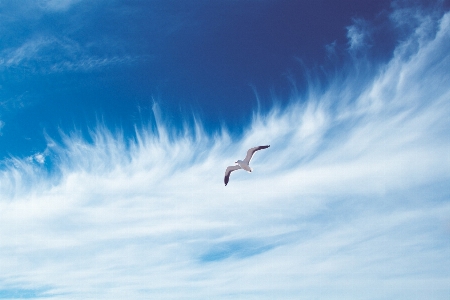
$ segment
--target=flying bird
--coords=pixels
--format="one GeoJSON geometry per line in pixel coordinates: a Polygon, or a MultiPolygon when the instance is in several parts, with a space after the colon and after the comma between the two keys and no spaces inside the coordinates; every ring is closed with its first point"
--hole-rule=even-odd
{"type": "Polygon", "coordinates": [[[235,163],[238,165],[230,166],[226,168],[224,180],[225,186],[228,184],[230,175],[231,173],[232,172],[236,170],[243,169],[249,172],[253,172],[249,165],[252,158],[255,152],[270,147],[270,145],[267,145],[263,146],[259,146],[251,148],[247,151],[247,154],[244,160],[237,160],[235,163]]]}

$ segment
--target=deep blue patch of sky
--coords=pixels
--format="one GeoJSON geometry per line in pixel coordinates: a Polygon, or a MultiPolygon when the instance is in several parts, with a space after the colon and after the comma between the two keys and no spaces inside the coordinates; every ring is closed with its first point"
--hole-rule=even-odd
{"type": "Polygon", "coordinates": [[[301,88],[304,67],[327,66],[332,70],[338,64],[346,61],[344,52],[347,47],[347,28],[355,17],[365,19],[381,30],[374,32],[371,50],[372,58],[388,59],[394,46],[394,33],[383,29],[382,23],[387,23],[391,0],[345,1],[324,0],[310,1],[275,0],[211,1],[185,1],[165,0],[145,1],[129,0],[93,3],[86,1],[73,5],[69,10],[40,14],[28,12],[28,17],[20,16],[19,4],[2,4],[3,16],[7,16],[1,35],[0,50],[17,48],[29,41],[40,37],[47,43],[36,56],[16,65],[0,66],[0,119],[4,125],[0,130],[0,158],[30,155],[45,148],[44,131],[54,138],[58,138],[58,128],[66,132],[78,128],[86,133],[99,120],[112,129],[122,128],[127,136],[132,136],[134,123],[150,121],[152,101],[156,100],[172,126],[178,126],[193,112],[199,116],[209,132],[224,124],[237,135],[257,105],[254,89],[262,96],[260,100],[263,110],[272,107],[271,90],[280,96],[279,101],[287,101],[292,90],[290,76],[296,77],[301,88]],[[336,57],[330,61],[325,46],[336,44],[336,57]]]}

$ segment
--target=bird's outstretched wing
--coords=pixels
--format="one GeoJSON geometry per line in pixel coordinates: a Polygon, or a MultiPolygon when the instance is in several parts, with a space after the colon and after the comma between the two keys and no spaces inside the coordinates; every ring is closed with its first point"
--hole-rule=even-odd
{"type": "Polygon", "coordinates": [[[251,148],[247,151],[247,154],[244,160],[243,161],[248,164],[249,164],[252,158],[254,153],[259,150],[265,149],[269,147],[270,147],[270,145],[267,145],[263,146],[259,146],[251,148]]]}
{"type": "Polygon", "coordinates": [[[228,166],[225,172],[225,176],[224,179],[225,187],[229,181],[229,179],[231,172],[235,171],[236,170],[240,169],[242,168],[238,165],[234,165],[236,166],[228,166]]]}

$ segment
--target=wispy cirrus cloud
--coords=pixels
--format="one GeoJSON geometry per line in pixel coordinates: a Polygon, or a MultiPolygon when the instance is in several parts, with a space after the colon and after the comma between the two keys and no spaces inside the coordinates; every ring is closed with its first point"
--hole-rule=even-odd
{"type": "MultiPolygon", "coordinates": [[[[267,114],[256,114],[241,138],[232,137],[225,129],[211,136],[196,121],[180,131],[166,126],[156,106],[153,126],[137,128],[133,138],[100,126],[91,132],[91,143],[76,133],[64,135],[61,145],[48,138],[48,148],[33,159],[9,159],[0,173],[0,280],[4,293],[28,291],[31,297],[86,298],[194,298],[198,299],[255,298],[312,298],[320,296],[333,299],[424,298],[447,299],[450,264],[448,230],[450,210],[448,181],[450,172],[450,119],[450,89],[446,83],[450,78],[450,13],[445,13],[425,36],[412,34],[400,43],[389,62],[379,66],[375,75],[361,77],[359,73],[333,78],[325,89],[311,84],[305,96],[294,99],[287,109],[274,108],[267,114]],[[270,149],[257,153],[253,161],[254,173],[234,172],[227,187],[223,187],[223,174],[226,166],[244,155],[249,146],[270,143],[270,149]]],[[[415,32],[428,23],[418,23],[415,32]]]]}
{"type": "Polygon", "coordinates": [[[130,56],[113,56],[103,57],[90,54],[88,50],[75,41],[67,38],[61,39],[49,36],[35,37],[25,42],[20,46],[16,48],[9,48],[2,51],[0,62],[0,68],[8,69],[13,68],[19,68],[26,69],[27,71],[48,73],[68,71],[79,71],[83,72],[96,70],[111,66],[127,63],[133,63],[137,59],[130,56]]]}
{"type": "Polygon", "coordinates": [[[78,3],[82,1],[83,0],[39,0],[41,1],[37,1],[37,5],[41,8],[48,11],[53,11],[57,12],[58,11],[66,11],[73,6],[78,3]]]}
{"type": "MultiPolygon", "coordinates": [[[[33,18],[38,18],[45,14],[52,13],[63,13],[68,11],[76,6],[76,5],[88,1],[80,0],[38,0],[30,2],[25,3],[11,0],[5,0],[0,3],[0,7],[4,11],[9,11],[9,13],[5,13],[2,21],[17,21],[21,15],[22,19],[33,18]]],[[[100,3],[100,1],[96,1],[95,4],[100,3]]]]}
{"type": "Polygon", "coordinates": [[[367,21],[363,19],[353,19],[353,24],[347,27],[348,48],[350,52],[362,51],[370,47],[370,42],[372,31],[371,25],[367,21]]]}
{"type": "Polygon", "coordinates": [[[0,137],[2,134],[1,130],[2,130],[5,124],[4,122],[0,120],[0,137]]]}

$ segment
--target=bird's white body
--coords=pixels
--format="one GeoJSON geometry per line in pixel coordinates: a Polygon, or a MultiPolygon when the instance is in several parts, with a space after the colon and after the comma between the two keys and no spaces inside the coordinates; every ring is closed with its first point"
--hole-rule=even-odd
{"type": "Polygon", "coordinates": [[[235,162],[244,170],[248,172],[252,172],[252,170],[250,166],[245,161],[239,160],[235,162]]]}

